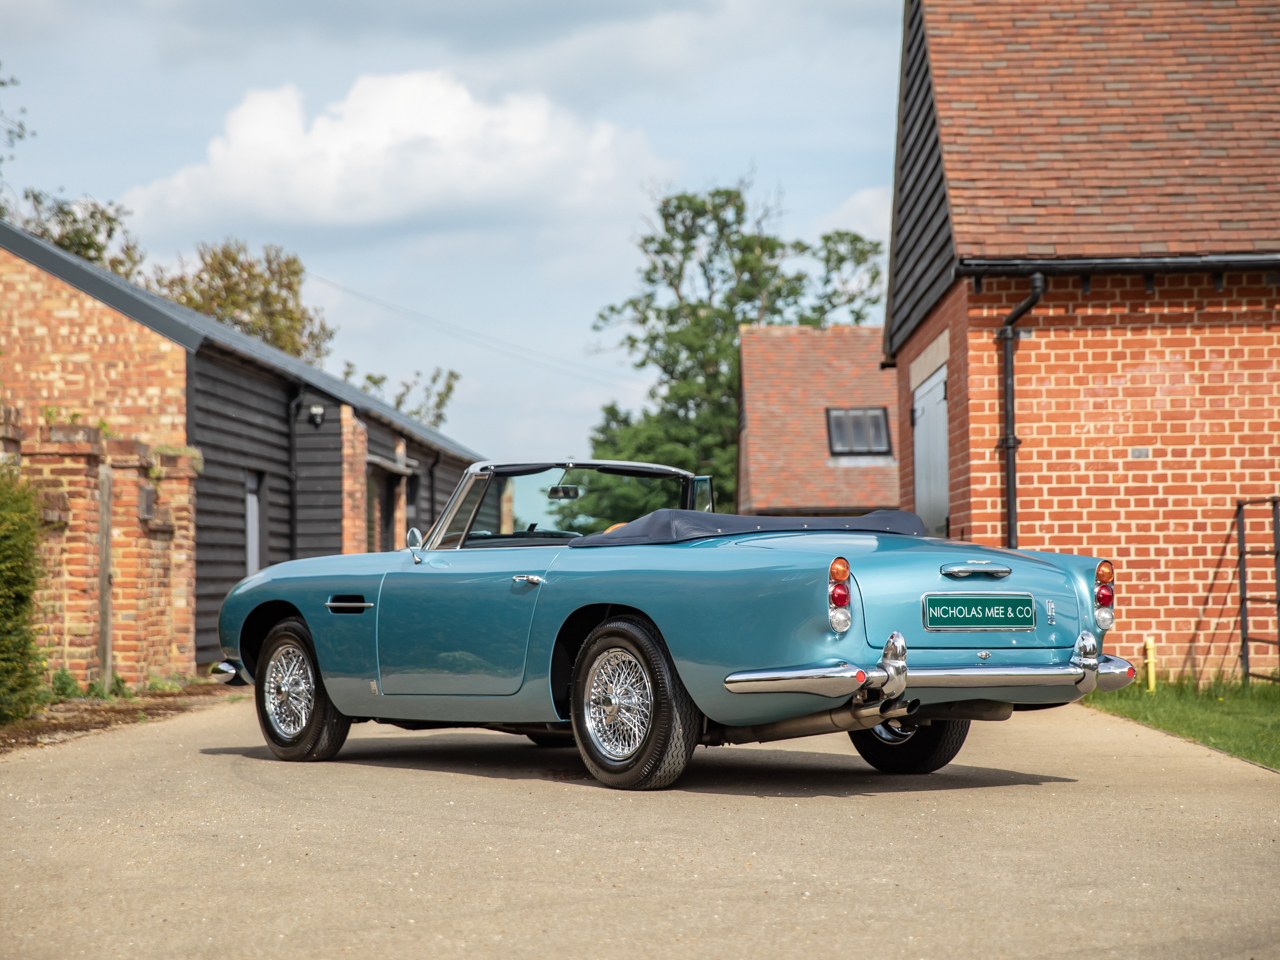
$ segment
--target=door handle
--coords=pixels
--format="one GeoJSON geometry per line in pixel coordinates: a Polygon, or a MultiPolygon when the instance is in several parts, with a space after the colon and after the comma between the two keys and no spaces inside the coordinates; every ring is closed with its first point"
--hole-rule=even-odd
{"type": "Polygon", "coordinates": [[[990,561],[979,561],[971,560],[966,562],[949,563],[941,566],[940,573],[944,576],[956,579],[963,579],[972,576],[985,576],[998,579],[1007,577],[1011,575],[1012,569],[1006,566],[994,564],[990,561]]]}
{"type": "Polygon", "coordinates": [[[544,581],[542,577],[535,575],[514,575],[512,578],[513,582],[526,583],[534,585],[541,585],[544,581]]]}

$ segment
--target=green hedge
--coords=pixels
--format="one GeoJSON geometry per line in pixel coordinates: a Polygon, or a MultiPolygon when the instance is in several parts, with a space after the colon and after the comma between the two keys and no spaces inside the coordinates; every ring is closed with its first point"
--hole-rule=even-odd
{"type": "Polygon", "coordinates": [[[22,481],[16,467],[4,464],[0,469],[0,725],[28,716],[36,704],[41,687],[41,659],[36,647],[33,625],[33,599],[41,573],[41,566],[38,552],[39,530],[39,515],[34,491],[22,481]]]}

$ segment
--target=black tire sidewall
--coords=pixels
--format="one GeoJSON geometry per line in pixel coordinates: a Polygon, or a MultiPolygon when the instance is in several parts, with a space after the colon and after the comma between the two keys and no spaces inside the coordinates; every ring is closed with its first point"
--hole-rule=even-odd
{"type": "Polygon", "coordinates": [[[675,723],[671,669],[663,649],[645,625],[632,621],[612,621],[594,630],[581,649],[574,668],[571,714],[574,734],[581,757],[593,776],[607,786],[623,789],[641,788],[659,767],[672,737],[672,729],[675,723]],[[600,656],[612,649],[622,649],[632,654],[642,663],[649,676],[653,697],[650,726],[641,747],[626,760],[619,761],[606,757],[595,745],[585,723],[586,680],[592,666],[600,656]]]}
{"type": "Polygon", "coordinates": [[[282,760],[295,761],[308,759],[320,738],[330,707],[323,685],[309,630],[301,621],[292,618],[274,626],[264,641],[255,670],[255,701],[260,729],[271,751],[282,760]],[[284,739],[273,728],[265,708],[265,683],[268,664],[278,649],[288,644],[300,647],[308,659],[315,685],[313,709],[307,724],[296,738],[284,739]]]}
{"type": "Polygon", "coordinates": [[[866,762],[883,773],[913,775],[931,773],[946,765],[957,755],[967,736],[970,724],[969,720],[934,720],[927,726],[918,727],[914,734],[904,742],[895,744],[884,741],[871,729],[850,731],[850,739],[858,752],[866,762]]]}

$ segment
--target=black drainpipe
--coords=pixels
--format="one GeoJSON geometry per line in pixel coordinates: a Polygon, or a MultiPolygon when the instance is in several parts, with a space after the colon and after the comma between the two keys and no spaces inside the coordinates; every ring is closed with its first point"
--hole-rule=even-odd
{"type": "Polygon", "coordinates": [[[290,486],[289,515],[290,559],[297,559],[298,551],[298,512],[297,508],[298,492],[297,463],[297,415],[303,399],[304,387],[300,383],[296,388],[295,396],[291,399],[288,409],[289,480],[290,486]]]}
{"type": "Polygon", "coordinates": [[[997,445],[1005,450],[1006,536],[1006,546],[1015,550],[1018,546],[1017,515],[1016,451],[1021,441],[1016,437],[1015,415],[1014,348],[1016,334],[1014,328],[1018,320],[1034,307],[1043,294],[1045,287],[1043,274],[1038,272],[1031,275],[1032,293],[1008,314],[996,336],[1002,341],[1003,361],[1004,432],[997,445]]]}

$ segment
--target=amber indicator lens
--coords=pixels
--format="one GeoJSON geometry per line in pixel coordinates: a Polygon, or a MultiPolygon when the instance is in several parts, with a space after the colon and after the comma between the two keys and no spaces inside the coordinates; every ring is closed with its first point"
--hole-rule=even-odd
{"type": "Polygon", "coordinates": [[[1103,584],[1111,584],[1114,580],[1114,568],[1110,561],[1103,561],[1098,564],[1096,575],[1096,581],[1103,584]]]}
{"type": "Polygon", "coordinates": [[[1112,586],[1104,583],[1098,586],[1096,592],[1096,603],[1100,606],[1111,606],[1114,601],[1114,590],[1112,586]]]}
{"type": "Polygon", "coordinates": [[[849,563],[843,558],[838,558],[833,560],[830,566],[829,578],[833,581],[840,582],[846,581],[849,577],[850,573],[849,563]]]}
{"type": "Polygon", "coordinates": [[[842,582],[838,582],[831,585],[829,598],[831,606],[840,607],[844,607],[849,605],[850,599],[850,591],[848,586],[842,582]]]}

